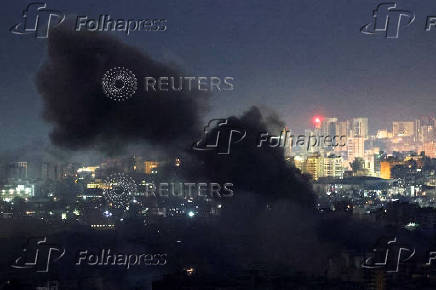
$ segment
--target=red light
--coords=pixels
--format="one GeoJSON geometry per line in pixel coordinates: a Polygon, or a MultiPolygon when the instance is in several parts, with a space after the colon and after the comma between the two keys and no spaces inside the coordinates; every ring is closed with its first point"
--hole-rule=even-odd
{"type": "Polygon", "coordinates": [[[323,117],[321,116],[314,116],[312,119],[312,121],[314,125],[316,128],[320,128],[322,120],[323,120],[323,117]]]}

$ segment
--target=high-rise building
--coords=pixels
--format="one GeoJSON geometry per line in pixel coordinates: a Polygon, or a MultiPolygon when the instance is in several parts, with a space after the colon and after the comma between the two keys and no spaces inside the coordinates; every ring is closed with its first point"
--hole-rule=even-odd
{"type": "Polygon", "coordinates": [[[23,180],[28,178],[28,163],[26,162],[12,162],[14,163],[9,163],[7,173],[9,179],[14,179],[16,180],[21,179],[23,180]]]}
{"type": "Polygon", "coordinates": [[[337,128],[338,122],[337,118],[326,118],[322,121],[321,126],[321,132],[324,136],[328,135],[333,136],[337,134],[337,128]]]}
{"type": "Polygon", "coordinates": [[[352,120],[352,124],[351,128],[352,132],[352,137],[363,137],[364,139],[368,138],[368,118],[353,118],[352,120]]]}
{"type": "Polygon", "coordinates": [[[59,180],[63,178],[64,168],[61,164],[57,163],[43,162],[41,166],[40,176],[42,180],[48,180],[46,179],[53,180],[59,180]]]}
{"type": "Polygon", "coordinates": [[[349,121],[342,121],[337,123],[337,135],[342,136],[347,136],[348,138],[350,130],[350,126],[349,121]]]}
{"type": "Polygon", "coordinates": [[[318,152],[314,153],[309,155],[305,161],[303,167],[303,173],[306,173],[311,175],[314,180],[316,180],[323,175],[323,159],[322,155],[318,152]]]}
{"type": "Polygon", "coordinates": [[[396,137],[409,137],[414,136],[415,132],[415,122],[411,121],[405,121],[407,122],[402,121],[400,122],[393,122],[393,130],[392,128],[393,136],[396,137]]]}
{"type": "Polygon", "coordinates": [[[323,177],[327,177],[342,178],[343,176],[343,172],[344,172],[342,164],[343,162],[342,157],[337,155],[332,154],[324,158],[324,166],[322,174],[323,177]]]}
{"type": "MultiPolygon", "coordinates": [[[[337,118],[326,118],[322,121],[321,126],[321,135],[324,136],[328,136],[332,137],[337,135],[338,129],[338,122],[337,118]]],[[[331,146],[323,146],[328,150],[333,150],[336,146],[335,147],[333,143],[331,146]]]]}
{"type": "Polygon", "coordinates": [[[364,150],[365,138],[363,137],[349,137],[347,140],[347,158],[349,162],[353,162],[355,158],[359,157],[364,159],[365,155],[365,148],[364,150]]]}
{"type": "Polygon", "coordinates": [[[365,169],[367,169],[370,176],[379,177],[380,175],[380,167],[381,155],[379,154],[380,150],[378,147],[372,147],[371,149],[367,150],[365,150],[365,156],[364,160],[365,164],[365,169]]]}

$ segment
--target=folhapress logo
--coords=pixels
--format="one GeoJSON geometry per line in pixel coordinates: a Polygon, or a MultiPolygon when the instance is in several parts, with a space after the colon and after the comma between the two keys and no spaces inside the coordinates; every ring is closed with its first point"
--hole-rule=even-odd
{"type": "Polygon", "coordinates": [[[37,272],[42,272],[46,273],[49,272],[49,268],[51,263],[59,260],[63,257],[65,253],[65,249],[60,248],[55,245],[51,244],[47,244],[46,236],[42,238],[35,238],[29,239],[26,245],[23,249],[23,254],[15,260],[11,267],[17,269],[33,269],[37,272]]]}
{"type": "Polygon", "coordinates": [[[200,151],[217,151],[217,155],[218,154],[230,155],[231,145],[241,142],[246,136],[246,131],[235,128],[229,125],[227,119],[212,119],[204,129],[203,137],[193,145],[193,150],[200,151]]]}
{"type": "Polygon", "coordinates": [[[380,3],[377,7],[373,12],[373,18],[370,23],[365,25],[361,28],[361,32],[365,34],[373,34],[384,33],[386,38],[391,39],[395,39],[399,37],[400,28],[408,26],[414,22],[415,18],[415,14],[410,11],[396,9],[397,7],[397,3],[380,3]]]}
{"type": "Polygon", "coordinates": [[[10,28],[10,32],[21,35],[26,34],[33,34],[37,38],[47,38],[51,27],[61,24],[65,20],[65,16],[62,12],[57,10],[47,9],[47,4],[34,2],[29,4],[23,12],[23,17],[22,22],[17,24],[10,28]]]}
{"type": "Polygon", "coordinates": [[[365,259],[361,267],[368,269],[376,269],[383,268],[389,273],[395,273],[399,272],[400,264],[408,261],[414,257],[416,250],[407,247],[399,246],[399,244],[396,237],[392,240],[388,241],[386,245],[378,245],[372,250],[373,252],[371,256],[365,259]]]}

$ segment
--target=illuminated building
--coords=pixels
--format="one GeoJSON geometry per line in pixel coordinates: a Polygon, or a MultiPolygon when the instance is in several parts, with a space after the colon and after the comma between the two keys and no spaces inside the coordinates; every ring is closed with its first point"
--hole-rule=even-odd
{"type": "Polygon", "coordinates": [[[363,158],[365,157],[365,153],[364,144],[365,141],[364,137],[349,137],[348,139],[347,146],[347,150],[348,156],[347,160],[350,162],[354,161],[357,157],[363,158]]]}
{"type": "Polygon", "coordinates": [[[314,180],[316,180],[320,177],[322,176],[323,166],[323,158],[319,152],[312,154],[308,156],[304,163],[303,169],[303,173],[306,173],[311,175],[314,180]]]}
{"type": "Polygon", "coordinates": [[[100,188],[103,189],[107,187],[105,182],[95,182],[93,183],[88,183],[87,186],[88,189],[96,189],[100,188]]]}
{"type": "Polygon", "coordinates": [[[391,171],[394,166],[403,164],[405,163],[401,161],[385,160],[380,162],[380,178],[385,179],[391,179],[391,171]]]}
{"type": "Polygon", "coordinates": [[[145,172],[147,174],[155,174],[157,173],[157,169],[159,165],[159,162],[155,161],[146,161],[144,162],[145,172]]]}
{"type": "Polygon", "coordinates": [[[84,167],[78,168],[77,172],[79,176],[92,176],[92,178],[95,178],[95,171],[100,167],[98,166],[92,166],[94,167],[88,166],[90,167],[84,167]]]}
{"type": "Polygon", "coordinates": [[[384,156],[381,154],[379,154],[379,148],[375,148],[372,150],[366,150],[365,153],[365,160],[364,158],[365,164],[365,168],[367,168],[369,172],[369,175],[375,177],[380,177],[381,165],[381,158],[384,156]]]}
{"type": "Polygon", "coordinates": [[[391,166],[389,162],[387,161],[381,161],[380,164],[380,178],[386,179],[390,179],[391,177],[391,166]]]}
{"type": "Polygon", "coordinates": [[[363,137],[364,139],[368,138],[368,118],[353,118],[352,120],[352,124],[351,128],[352,132],[352,137],[363,137]]]}
{"type": "Polygon", "coordinates": [[[394,137],[399,137],[414,136],[415,132],[415,124],[412,120],[412,122],[393,122],[393,126],[392,133],[394,137]]]}
{"type": "Polygon", "coordinates": [[[431,158],[436,158],[436,145],[435,141],[428,141],[430,142],[425,142],[422,147],[422,150],[420,151],[424,151],[426,156],[430,157],[431,158]]]}
{"type": "Polygon", "coordinates": [[[292,160],[295,167],[299,169],[300,169],[301,172],[303,172],[303,170],[305,159],[303,156],[299,155],[295,156],[294,156],[292,160]]]}
{"type": "Polygon", "coordinates": [[[378,130],[377,133],[376,138],[379,139],[391,138],[392,137],[392,133],[387,130],[388,129],[384,129],[382,130],[378,130]]]}
{"type": "Polygon", "coordinates": [[[18,197],[25,198],[23,199],[29,198],[34,196],[35,189],[34,188],[34,184],[32,184],[26,183],[28,184],[8,185],[4,185],[1,191],[1,196],[2,200],[6,201],[10,202],[9,201],[13,200],[13,198],[18,197]]]}
{"type": "Polygon", "coordinates": [[[406,163],[412,160],[416,162],[417,169],[418,168],[422,168],[424,164],[424,156],[420,155],[409,155],[404,158],[404,162],[406,163]]]}
{"type": "Polygon", "coordinates": [[[325,158],[324,159],[324,166],[322,174],[323,177],[327,177],[342,178],[343,176],[343,168],[342,163],[343,161],[341,156],[337,156],[337,155],[332,154],[325,158]]]}

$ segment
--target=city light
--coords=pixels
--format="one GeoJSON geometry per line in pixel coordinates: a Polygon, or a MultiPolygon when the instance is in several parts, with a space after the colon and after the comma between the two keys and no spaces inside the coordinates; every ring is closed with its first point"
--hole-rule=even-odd
{"type": "Polygon", "coordinates": [[[321,124],[324,118],[323,117],[319,115],[315,115],[312,119],[313,126],[316,128],[320,128],[321,126],[321,124]]]}

